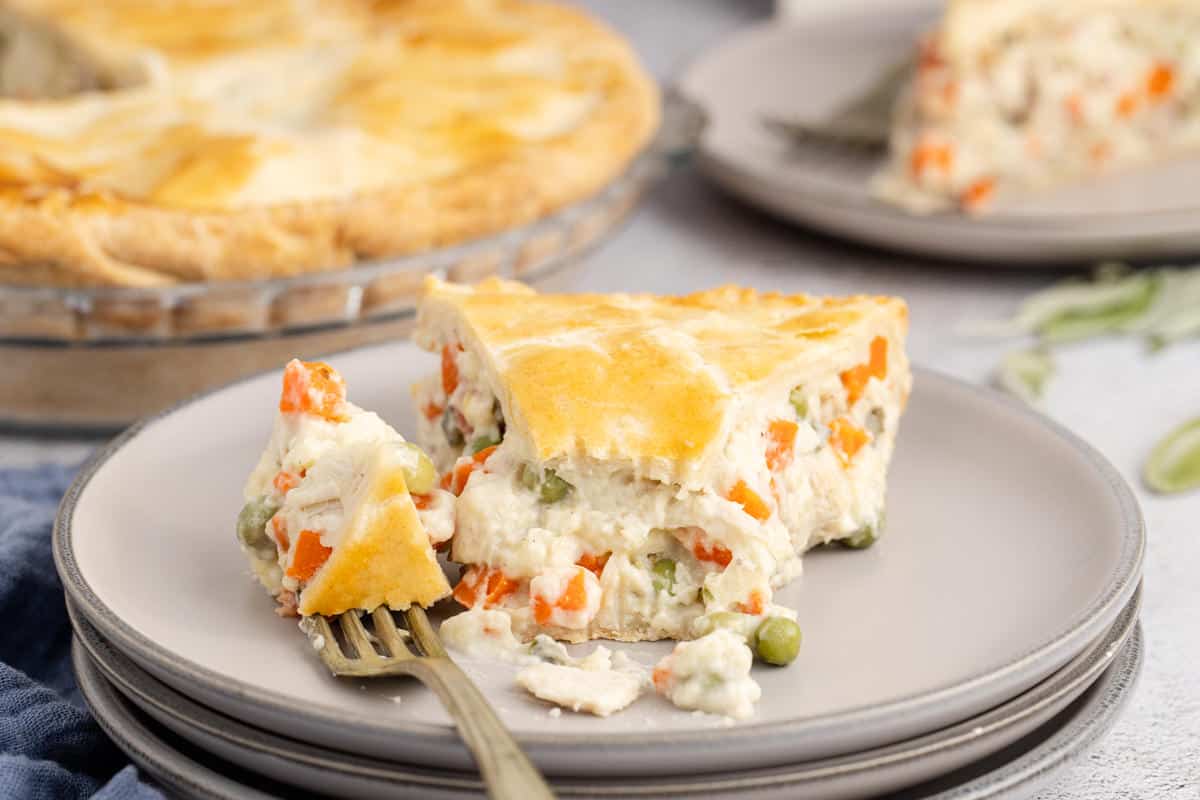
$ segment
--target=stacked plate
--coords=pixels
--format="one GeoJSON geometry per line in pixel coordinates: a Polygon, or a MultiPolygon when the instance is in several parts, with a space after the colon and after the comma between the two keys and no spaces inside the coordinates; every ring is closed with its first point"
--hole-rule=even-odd
{"type": "MultiPolygon", "coordinates": [[[[888,535],[871,551],[818,551],[806,558],[805,576],[777,594],[778,601],[798,609],[806,643],[799,659],[788,668],[755,667],[764,695],[755,718],[738,723],[678,710],[653,695],[604,720],[568,713],[557,716],[513,687],[511,666],[483,661],[462,663],[561,795],[605,797],[864,797],[902,790],[903,797],[1024,797],[1047,785],[1106,731],[1131,693],[1142,659],[1137,617],[1144,530],[1135,499],[1120,477],[1094,450],[1051,422],[995,394],[920,370],[891,473],[888,535]]],[[[210,797],[295,796],[299,790],[338,796],[447,798],[477,795],[483,788],[447,717],[429,691],[408,680],[355,681],[330,678],[295,624],[271,614],[272,602],[250,578],[232,532],[242,485],[268,435],[280,375],[251,378],[184,404],[125,433],[85,468],[64,502],[55,532],[55,551],[77,634],[75,662],[80,685],[101,724],[141,767],[180,795],[210,797]]],[[[403,387],[433,367],[411,344],[396,344],[348,353],[334,360],[356,403],[375,409],[407,435],[415,426],[403,387]]],[[[613,644],[647,666],[670,649],[667,643],[613,644]]]]}

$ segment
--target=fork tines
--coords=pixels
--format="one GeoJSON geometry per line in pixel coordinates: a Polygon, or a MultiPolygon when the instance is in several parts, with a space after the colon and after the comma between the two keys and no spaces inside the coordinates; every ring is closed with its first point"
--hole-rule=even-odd
{"type": "Polygon", "coordinates": [[[339,643],[339,638],[327,617],[313,616],[306,627],[319,651],[321,658],[335,675],[366,677],[400,674],[410,672],[411,662],[421,658],[445,656],[445,652],[422,609],[415,607],[405,612],[409,630],[403,630],[397,626],[391,610],[383,605],[371,612],[373,632],[367,629],[358,611],[347,611],[336,618],[346,647],[339,643]]]}

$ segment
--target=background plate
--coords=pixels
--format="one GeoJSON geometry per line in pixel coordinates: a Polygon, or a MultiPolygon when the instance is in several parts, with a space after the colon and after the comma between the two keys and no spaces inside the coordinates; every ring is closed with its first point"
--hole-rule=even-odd
{"type": "MultiPolygon", "coordinates": [[[[1142,663],[1142,633],[1138,627],[1105,674],[1059,717],[1000,753],[938,780],[892,796],[897,800],[1016,800],[1033,796],[1038,790],[1049,786],[1062,770],[1084,755],[1110,728],[1135,687],[1142,663]]],[[[154,724],[129,704],[89,660],[81,645],[72,650],[78,686],[102,727],[139,766],[181,796],[237,800],[297,796],[294,790],[252,775],[197,749],[154,724]]],[[[714,795],[756,800],[792,800],[798,788],[790,785],[761,787],[746,786],[714,795]]],[[[395,785],[392,797],[412,797],[424,800],[477,797],[476,793],[455,789],[436,790],[426,785],[395,785]]]]}
{"type": "Polygon", "coordinates": [[[939,258],[1029,264],[1122,258],[1143,259],[1194,255],[1200,251],[1200,208],[1194,188],[1200,178],[1200,158],[1187,159],[1016,198],[981,218],[953,213],[917,216],[873,199],[867,182],[883,159],[819,147],[793,147],[761,126],[763,114],[790,119],[818,121],[862,92],[913,51],[917,34],[935,24],[941,7],[925,1],[900,0],[883,13],[858,10],[802,22],[770,22],[741,32],[694,63],[682,78],[680,89],[704,109],[709,119],[698,149],[698,164],[705,173],[737,196],[784,218],[860,242],[939,258]]]}
{"type": "MultiPolygon", "coordinates": [[[[828,550],[809,555],[804,577],[778,593],[777,601],[797,608],[806,641],[802,657],[788,669],[756,667],[765,698],[754,718],[728,727],[722,719],[680,711],[653,695],[606,721],[567,713],[555,719],[513,685],[511,668],[493,663],[463,663],[543,770],[555,775],[667,774],[773,765],[857,751],[942,728],[1003,702],[1054,672],[1109,626],[1133,593],[1140,569],[1144,532],[1136,501],[1115,471],[1089,446],[1035,413],[1000,396],[921,369],[902,429],[890,480],[889,534],[871,551],[828,550]]],[[[68,593],[89,622],[142,667],[184,694],[253,725],[332,747],[412,763],[465,769],[471,762],[434,696],[407,679],[361,682],[332,679],[291,622],[271,614],[272,602],[252,580],[231,532],[244,480],[269,432],[280,379],[276,372],[236,384],[132,429],[94,459],[67,494],[56,528],[55,556],[68,593]]],[[[333,362],[346,377],[352,400],[378,412],[410,434],[413,421],[405,386],[436,363],[409,343],[348,353],[333,362]]],[[[670,649],[668,643],[619,645],[647,666],[670,649]]]]}
{"type": "MultiPolygon", "coordinates": [[[[873,796],[932,779],[987,757],[1046,723],[1088,689],[1110,665],[1135,628],[1140,604],[1140,592],[1130,601],[1112,628],[1063,668],[1031,690],[986,713],[937,732],[885,748],[793,766],[711,775],[627,779],[611,774],[604,782],[557,779],[552,786],[561,796],[651,797],[694,796],[785,788],[830,800],[873,796]]],[[[77,641],[108,681],[145,713],[191,743],[241,767],[291,785],[333,795],[384,800],[395,796],[398,787],[421,787],[430,792],[483,791],[482,783],[470,775],[400,765],[326,750],[252,728],[188,700],[137,667],[72,612],[77,641]]]]}

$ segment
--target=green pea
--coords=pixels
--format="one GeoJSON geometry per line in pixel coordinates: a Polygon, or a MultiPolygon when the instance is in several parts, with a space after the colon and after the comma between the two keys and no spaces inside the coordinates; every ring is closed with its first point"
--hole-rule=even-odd
{"type": "Polygon", "coordinates": [[[715,598],[711,590],[706,587],[702,587],[700,593],[700,599],[706,606],[714,602],[715,598]]]}
{"type": "Polygon", "coordinates": [[[448,442],[451,447],[461,447],[464,443],[464,436],[461,430],[458,428],[456,419],[450,408],[447,408],[443,414],[441,425],[444,434],[448,442]]]}
{"type": "Polygon", "coordinates": [[[541,483],[539,494],[541,502],[549,504],[558,502],[565,498],[572,488],[571,484],[561,478],[552,470],[548,468],[541,483]]]}
{"type": "Polygon", "coordinates": [[[727,630],[748,639],[752,637],[755,630],[754,622],[755,618],[749,615],[728,611],[716,611],[698,618],[693,625],[693,631],[698,636],[705,636],[719,629],[727,630]]]}
{"type": "Polygon", "coordinates": [[[416,454],[417,462],[416,467],[403,469],[406,484],[411,494],[426,494],[433,490],[437,477],[436,470],[432,462],[420,448],[410,443],[404,442],[402,446],[411,450],[416,454]]]}
{"type": "Polygon", "coordinates": [[[865,549],[870,547],[876,542],[877,538],[875,527],[871,525],[866,525],[847,537],[840,540],[840,544],[845,547],[853,549],[865,549]]]}
{"type": "Polygon", "coordinates": [[[471,453],[475,454],[489,447],[499,445],[501,441],[500,437],[486,436],[480,436],[473,441],[471,447],[471,453]]]}
{"type": "Polygon", "coordinates": [[[538,487],[540,480],[537,470],[528,464],[523,464],[519,467],[517,475],[518,481],[525,489],[532,491],[538,487]]]}
{"type": "Polygon", "coordinates": [[[654,562],[652,569],[653,575],[653,583],[654,587],[657,592],[666,592],[673,595],[675,582],[676,564],[674,560],[667,558],[660,558],[654,562]]]}
{"type": "Polygon", "coordinates": [[[857,531],[839,542],[842,546],[853,549],[865,549],[870,547],[877,541],[878,533],[882,531],[886,523],[886,514],[881,512],[876,523],[865,525],[857,531]]]}
{"type": "Polygon", "coordinates": [[[275,548],[265,530],[270,520],[278,511],[278,507],[268,501],[266,496],[246,503],[239,513],[237,520],[237,537],[242,544],[253,550],[261,551],[275,548]]]}
{"type": "Polygon", "coordinates": [[[802,386],[797,386],[790,391],[789,400],[793,406],[799,418],[804,419],[808,417],[808,403],[802,386]]]}
{"type": "Polygon", "coordinates": [[[791,663],[798,656],[802,638],[800,627],[795,621],[784,617],[769,617],[759,625],[754,635],[754,649],[758,657],[766,663],[781,666],[791,663]]]}

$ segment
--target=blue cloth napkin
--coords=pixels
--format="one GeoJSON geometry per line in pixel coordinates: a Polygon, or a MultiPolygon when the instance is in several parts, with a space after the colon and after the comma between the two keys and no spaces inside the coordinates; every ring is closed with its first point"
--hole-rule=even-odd
{"type": "Polygon", "coordinates": [[[75,685],[69,658],[71,634],[61,586],[52,559],[51,528],[57,504],[70,482],[74,470],[56,466],[30,469],[0,470],[0,618],[5,621],[0,627],[0,798],[40,800],[68,800],[91,797],[107,800],[162,800],[159,791],[140,781],[135,768],[103,733],[85,707],[75,685]]]}

